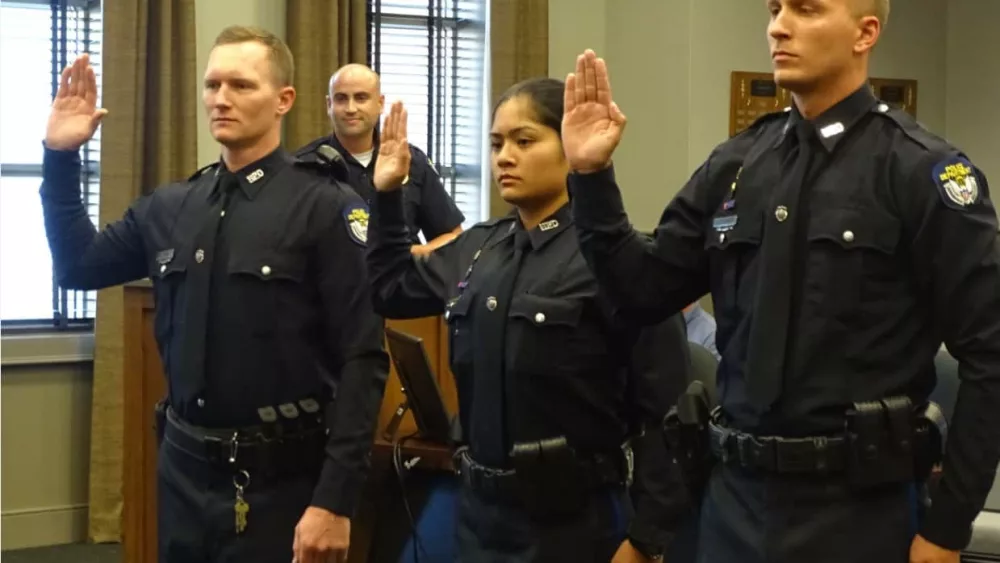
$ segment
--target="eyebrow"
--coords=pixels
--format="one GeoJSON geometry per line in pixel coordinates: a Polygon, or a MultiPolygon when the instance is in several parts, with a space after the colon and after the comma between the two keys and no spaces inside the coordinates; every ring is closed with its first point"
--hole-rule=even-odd
{"type": "MultiPolygon", "coordinates": [[[[526,125],[513,128],[506,133],[508,135],[515,135],[522,132],[529,131],[534,131],[533,127],[529,125],[526,125]]],[[[491,137],[497,137],[504,136],[500,133],[491,131],[490,134],[491,137]]]]}

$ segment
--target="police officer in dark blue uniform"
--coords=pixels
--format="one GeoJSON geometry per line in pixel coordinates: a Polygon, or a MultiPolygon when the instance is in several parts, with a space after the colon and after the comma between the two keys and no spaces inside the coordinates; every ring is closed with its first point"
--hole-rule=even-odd
{"type": "Polygon", "coordinates": [[[715,149],[664,212],[652,244],[630,228],[610,162],[626,119],[613,100],[606,66],[591,50],[580,56],[567,84],[563,137],[573,174],[569,180],[582,250],[602,286],[622,312],[640,322],[654,322],[711,292],[718,321],[717,341],[722,358],[718,373],[719,408],[709,420],[706,440],[716,464],[708,480],[700,531],[700,560],[755,562],[957,563],[993,482],[1000,452],[1000,266],[995,212],[985,177],[962,152],[874,97],[867,82],[868,58],[889,12],[887,0],[771,1],[768,33],[777,84],[793,92],[795,104],[789,111],[768,116],[715,149]],[[914,482],[928,476],[939,446],[933,406],[924,406],[935,383],[934,357],[943,341],[960,362],[962,383],[943,458],[943,475],[918,531],[914,519],[914,482]]]}
{"type": "MultiPolygon", "coordinates": [[[[374,196],[371,177],[379,155],[379,135],[377,126],[384,107],[384,96],[381,92],[380,77],[366,65],[348,64],[337,71],[331,76],[327,101],[327,111],[333,126],[333,134],[315,140],[297,151],[296,156],[309,160],[321,158],[318,151],[321,146],[327,145],[338,151],[346,166],[350,184],[369,204],[374,196]]],[[[447,192],[437,171],[426,155],[416,147],[410,144],[411,164],[403,186],[405,216],[414,253],[425,254],[447,242],[461,232],[465,218],[447,192]],[[427,243],[422,245],[419,236],[421,232],[427,243]]]]}
{"type": "MultiPolygon", "coordinates": [[[[412,257],[400,186],[409,166],[405,112],[397,101],[384,126],[374,184],[379,189],[373,204],[369,265],[378,311],[393,319],[445,314],[449,327],[450,364],[456,378],[463,445],[456,460],[463,482],[458,512],[457,549],[461,561],[620,563],[654,561],[664,555],[680,522],[689,514],[687,501],[658,432],[660,421],[675,399],[664,379],[685,377],[686,368],[676,356],[681,368],[631,361],[638,331],[621,323],[580,256],[566,189],[567,166],[559,136],[562,82],[547,78],[526,81],[509,89],[495,109],[491,134],[493,173],[504,199],[515,206],[515,211],[503,218],[479,224],[425,257],[412,257]],[[629,522],[629,459],[621,447],[633,435],[635,516],[629,522]]],[[[674,324],[664,323],[657,335],[660,347],[684,348],[683,324],[678,314],[674,324]]]]}
{"type": "Polygon", "coordinates": [[[64,71],[46,132],[41,200],[55,271],[62,288],[97,289],[147,277],[152,279],[156,303],[155,333],[167,378],[168,404],[163,413],[158,464],[158,534],[160,563],[297,561],[303,563],[344,560],[349,543],[350,523],[367,470],[369,452],[388,369],[381,320],[373,311],[365,270],[366,206],[350,188],[330,182],[329,172],[298,161],[280,149],[281,120],[294,101],[291,53],[282,41],[264,30],[231,26],[218,35],[205,75],[203,96],[213,136],[222,145],[222,159],[184,181],[165,185],[134,202],[122,219],[96,232],[81,201],[79,147],[93,135],[105,111],[96,107],[97,85],[86,54],[64,71]]]}

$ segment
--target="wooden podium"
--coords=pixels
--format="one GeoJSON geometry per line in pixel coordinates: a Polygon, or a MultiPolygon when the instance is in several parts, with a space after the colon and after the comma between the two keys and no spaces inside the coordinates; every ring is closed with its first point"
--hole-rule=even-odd
{"type": "MultiPolygon", "coordinates": [[[[151,283],[145,281],[127,285],[124,291],[125,310],[124,350],[125,374],[123,386],[124,399],[123,538],[124,563],[149,563],[157,560],[156,481],[157,446],[154,428],[154,406],[165,394],[165,381],[158,349],[153,335],[154,303],[151,283]]],[[[440,316],[406,321],[389,321],[390,326],[422,338],[446,405],[451,413],[457,412],[457,395],[453,377],[448,365],[447,328],[440,316]]],[[[376,520],[378,503],[372,497],[389,464],[392,445],[378,437],[374,448],[372,475],[352,524],[350,562],[366,562],[376,520]]],[[[380,436],[396,408],[403,400],[403,393],[395,370],[392,366],[379,416],[376,435],[380,436]]],[[[442,470],[449,470],[450,453],[445,447],[418,442],[404,449],[407,455],[420,456],[426,465],[442,470]]],[[[398,428],[398,435],[411,434],[417,427],[409,411],[398,428]]]]}

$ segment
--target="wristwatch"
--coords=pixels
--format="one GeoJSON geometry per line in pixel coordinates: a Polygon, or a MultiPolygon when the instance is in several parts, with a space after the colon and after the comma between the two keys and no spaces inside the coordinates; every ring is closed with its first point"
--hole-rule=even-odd
{"type": "Polygon", "coordinates": [[[628,537],[630,544],[640,553],[647,558],[655,560],[662,560],[664,550],[662,546],[656,546],[646,542],[630,537],[628,537]]]}

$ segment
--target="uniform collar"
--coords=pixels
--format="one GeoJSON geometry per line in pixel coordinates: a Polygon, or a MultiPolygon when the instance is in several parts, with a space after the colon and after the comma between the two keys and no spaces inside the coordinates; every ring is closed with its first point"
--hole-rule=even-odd
{"type": "MultiPolygon", "coordinates": [[[[817,137],[828,152],[832,152],[836,147],[838,143],[853,126],[877,104],[877,100],[867,83],[813,120],[817,137]]],[[[788,111],[789,115],[780,135],[775,144],[775,148],[782,144],[789,132],[794,131],[795,125],[804,119],[797,107],[793,106],[788,111]]]]}
{"type": "MultiPolygon", "coordinates": [[[[253,200],[259,193],[265,184],[288,164],[291,160],[283,149],[279,147],[267,156],[232,173],[237,178],[240,188],[248,200],[253,200]]],[[[220,161],[217,175],[228,173],[224,164],[220,161]]],[[[218,182],[212,191],[213,197],[218,189],[218,182]]]]}
{"type": "MultiPolygon", "coordinates": [[[[351,164],[360,168],[365,168],[343,145],[339,140],[335,133],[331,133],[325,141],[339,151],[346,161],[351,164]]],[[[380,140],[379,135],[379,128],[375,127],[373,134],[372,157],[367,168],[374,169],[378,154],[378,149],[380,140]]],[[[315,143],[318,145],[323,143],[315,143]]]]}
{"type": "MultiPolygon", "coordinates": [[[[541,249],[563,231],[573,224],[573,219],[571,211],[571,205],[568,203],[542,221],[534,228],[526,232],[527,236],[533,250],[537,251],[541,249]]],[[[525,232],[524,228],[517,214],[517,210],[513,209],[509,216],[509,226],[503,227],[505,230],[493,245],[496,245],[519,232],[525,232]]]]}

